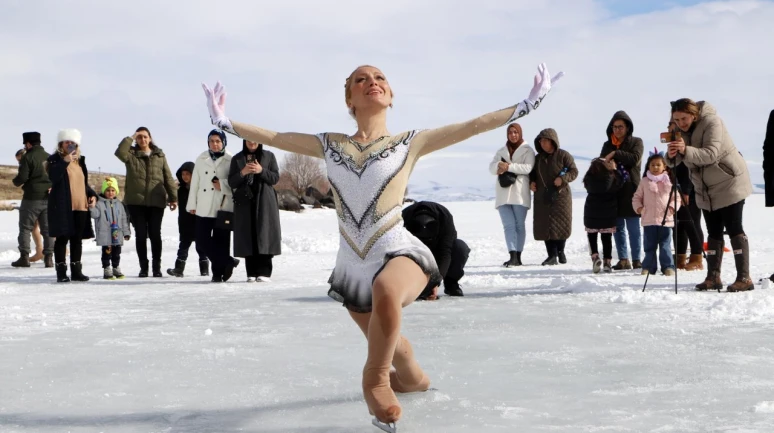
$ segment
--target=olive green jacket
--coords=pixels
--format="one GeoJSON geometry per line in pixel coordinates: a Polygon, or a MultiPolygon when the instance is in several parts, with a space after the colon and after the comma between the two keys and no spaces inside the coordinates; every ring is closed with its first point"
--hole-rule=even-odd
{"type": "Polygon", "coordinates": [[[149,156],[139,150],[136,146],[132,146],[133,141],[132,137],[126,137],[120,143],[114,155],[126,165],[126,183],[123,202],[127,205],[137,205],[164,208],[167,203],[177,202],[177,186],[173,175],[168,165],[165,155],[162,150],[151,143],[151,152],[149,156]]]}

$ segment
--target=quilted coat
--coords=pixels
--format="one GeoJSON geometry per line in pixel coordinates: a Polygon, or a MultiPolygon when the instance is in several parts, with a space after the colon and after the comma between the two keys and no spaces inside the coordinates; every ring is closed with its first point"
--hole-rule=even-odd
{"type": "Polygon", "coordinates": [[[530,181],[535,183],[537,188],[534,194],[533,231],[534,239],[539,241],[552,240],[565,240],[571,236],[572,228],[572,192],[569,184],[577,178],[578,171],[571,153],[561,149],[557,133],[554,129],[549,128],[541,131],[535,139],[534,143],[538,153],[530,177],[530,181]],[[540,138],[549,138],[554,144],[556,150],[552,153],[546,153],[540,145],[540,138]],[[554,180],[565,170],[560,188],[554,187],[554,180]]]}

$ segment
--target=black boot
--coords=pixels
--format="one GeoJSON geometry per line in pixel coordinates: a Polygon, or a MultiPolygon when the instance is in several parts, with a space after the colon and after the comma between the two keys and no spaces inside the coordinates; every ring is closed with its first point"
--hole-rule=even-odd
{"type": "Polygon", "coordinates": [[[199,264],[200,274],[202,276],[209,276],[209,260],[205,259],[203,260],[199,260],[199,264]]]}
{"type": "Polygon", "coordinates": [[[161,271],[161,260],[159,259],[154,258],[152,262],[152,267],[153,277],[163,277],[163,275],[161,271]]]}
{"type": "Polygon", "coordinates": [[[63,262],[61,263],[56,263],[57,282],[70,282],[70,278],[67,275],[67,264],[63,262]]]}
{"type": "Polygon", "coordinates": [[[19,259],[11,263],[12,267],[30,267],[29,254],[27,253],[20,253],[20,255],[19,259]]]}
{"type": "Polygon", "coordinates": [[[724,287],[720,277],[724,243],[723,239],[719,240],[708,238],[707,243],[706,259],[707,261],[707,275],[704,282],[695,286],[696,291],[700,291],[715,290],[720,291],[724,287]]]}
{"type": "Polygon", "coordinates": [[[557,256],[549,256],[546,260],[542,262],[543,267],[544,266],[548,265],[549,266],[558,265],[558,260],[557,256]]]}
{"type": "Polygon", "coordinates": [[[140,260],[140,271],[138,277],[143,278],[148,277],[148,270],[149,264],[148,260],[140,260]]]}
{"type": "Polygon", "coordinates": [[[80,281],[82,282],[89,281],[89,277],[83,275],[82,270],[82,264],[79,260],[78,262],[71,262],[70,267],[72,279],[74,281],[80,281]]]}
{"type": "Polygon", "coordinates": [[[728,292],[736,292],[754,290],[754,285],[749,274],[749,244],[747,236],[744,233],[733,237],[730,239],[734,257],[737,273],[736,281],[727,287],[728,292]]]}
{"type": "Polygon", "coordinates": [[[53,256],[53,254],[46,254],[44,257],[45,268],[50,268],[54,267],[53,256]]]}
{"type": "Polygon", "coordinates": [[[517,251],[516,254],[516,265],[514,266],[522,266],[523,264],[521,260],[521,256],[522,252],[521,251],[517,251]]]}
{"type": "Polygon", "coordinates": [[[236,258],[232,258],[230,263],[226,265],[223,273],[222,280],[224,282],[228,281],[231,277],[233,274],[233,270],[239,265],[240,261],[236,258]]]}
{"type": "Polygon", "coordinates": [[[503,263],[503,266],[506,267],[517,266],[517,264],[516,259],[517,255],[516,251],[509,251],[509,260],[503,263]]]}
{"type": "Polygon", "coordinates": [[[558,254],[558,262],[562,264],[566,264],[567,262],[567,260],[564,251],[559,251],[558,254]]]}
{"type": "Polygon", "coordinates": [[[444,282],[444,293],[449,296],[464,296],[460,286],[458,282],[444,282]]]}
{"type": "Polygon", "coordinates": [[[186,260],[177,259],[175,263],[175,268],[171,268],[167,269],[167,273],[171,276],[179,277],[183,277],[184,275],[184,269],[186,264],[186,260]]]}

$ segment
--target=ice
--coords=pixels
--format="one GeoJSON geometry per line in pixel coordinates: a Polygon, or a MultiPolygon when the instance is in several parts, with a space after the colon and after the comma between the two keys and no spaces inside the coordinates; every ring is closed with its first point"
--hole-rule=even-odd
{"type": "MultiPolygon", "coordinates": [[[[360,376],[366,354],[366,340],[342,307],[327,297],[327,280],[335,261],[338,238],[335,211],[308,209],[301,213],[282,212],[283,254],[275,259],[272,283],[245,284],[243,264],[227,284],[213,284],[205,277],[139,279],[133,239],[125,246],[122,261],[126,280],[102,281],[98,248],[88,241],[84,248],[84,271],[94,279],[86,283],[56,284],[54,270],[37,263],[30,269],[13,269],[18,212],[0,212],[0,431],[5,432],[332,432],[376,432],[361,395],[360,376]]],[[[403,409],[399,432],[774,432],[774,346],[774,291],[758,287],[751,293],[693,292],[704,272],[678,273],[678,293],[674,294],[674,277],[651,276],[643,293],[644,278],[635,271],[593,275],[582,225],[583,198],[574,199],[573,237],[567,242],[568,265],[540,267],[545,254],[542,242],[528,241],[523,255],[524,267],[501,268],[506,256],[500,221],[492,202],[449,202],[460,236],[473,248],[462,284],[466,296],[412,304],[404,310],[403,330],[432,382],[433,391],[399,396],[403,409]]],[[[761,194],[747,199],[744,224],[752,242],[752,279],[767,278],[774,269],[774,227],[755,223],[771,217],[761,194]]],[[[163,267],[172,266],[177,245],[176,212],[165,214],[163,267]]],[[[736,276],[731,255],[724,257],[723,278],[728,285],[736,276]]],[[[532,234],[531,211],[526,229],[532,234]]]]}

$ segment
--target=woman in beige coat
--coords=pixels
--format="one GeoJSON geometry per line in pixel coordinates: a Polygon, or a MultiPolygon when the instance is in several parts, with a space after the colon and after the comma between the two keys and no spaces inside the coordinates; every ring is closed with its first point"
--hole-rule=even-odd
{"type": "Polygon", "coordinates": [[[696,204],[703,212],[708,230],[707,247],[707,275],[704,282],[696,286],[697,290],[721,290],[723,286],[720,276],[724,244],[724,230],[729,234],[737,272],[737,280],[726,288],[730,292],[753,290],[754,286],[749,274],[749,242],[742,225],[744,201],[752,192],[752,186],[746,162],[735,146],[723,122],[712,105],[703,101],[696,102],[684,97],[672,103],[672,117],[682,134],[677,140],[668,144],[668,164],[673,167],[683,163],[690,171],[691,181],[694,187],[696,204]]]}

